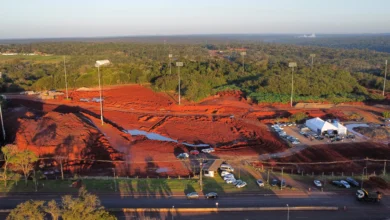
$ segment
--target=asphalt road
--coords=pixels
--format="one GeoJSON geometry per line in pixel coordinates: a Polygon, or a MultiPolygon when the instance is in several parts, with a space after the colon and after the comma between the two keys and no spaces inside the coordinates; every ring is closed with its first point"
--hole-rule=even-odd
{"type": "MultiPolygon", "coordinates": [[[[274,196],[230,196],[222,197],[216,200],[207,200],[203,198],[196,200],[188,200],[182,197],[162,198],[154,198],[148,197],[138,198],[128,197],[122,198],[118,196],[100,196],[103,205],[107,208],[172,208],[173,205],[175,208],[216,207],[216,202],[218,202],[218,207],[228,208],[229,207],[286,207],[286,203],[290,206],[335,206],[340,207],[340,211],[290,211],[290,219],[363,219],[390,219],[390,197],[386,197],[379,203],[369,203],[359,202],[351,195],[319,195],[304,197],[281,197],[273,195],[274,196]]],[[[261,212],[236,212],[206,213],[160,213],[156,212],[152,213],[116,213],[119,219],[173,219],[205,219],[287,219],[287,211],[263,211],[261,212]]],[[[10,197],[0,197],[0,208],[5,209],[9,209],[13,208],[18,204],[29,199],[24,196],[14,196],[10,197]]],[[[60,201],[60,196],[41,195],[41,196],[30,197],[34,199],[49,200],[54,199],[60,201]]],[[[5,215],[0,215],[0,220],[1,218],[5,215]]]]}

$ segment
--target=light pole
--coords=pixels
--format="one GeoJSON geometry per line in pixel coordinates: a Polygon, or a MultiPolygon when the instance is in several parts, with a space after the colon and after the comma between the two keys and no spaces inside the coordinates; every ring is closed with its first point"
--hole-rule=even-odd
{"type": "Polygon", "coordinates": [[[203,164],[201,160],[200,162],[200,187],[202,192],[203,190],[202,176],[203,170],[203,164]]]}
{"type": "Polygon", "coordinates": [[[100,66],[105,66],[110,64],[110,61],[108,60],[100,60],[96,61],[95,65],[98,69],[98,80],[99,86],[100,102],[100,107],[101,117],[101,121],[102,125],[104,124],[103,117],[103,113],[102,92],[101,81],[100,70],[100,66]]]}
{"type": "Polygon", "coordinates": [[[290,205],[286,204],[288,212],[287,213],[287,220],[289,220],[289,206],[290,205]]]}
{"type": "Polygon", "coordinates": [[[244,57],[246,56],[246,52],[245,51],[240,53],[242,57],[243,61],[243,72],[245,75],[245,61],[244,57]]]}
{"type": "Polygon", "coordinates": [[[316,56],[316,54],[310,54],[311,60],[311,72],[313,69],[314,59],[316,56]]]}
{"type": "Polygon", "coordinates": [[[385,62],[385,72],[384,79],[383,92],[383,96],[385,96],[385,88],[386,84],[387,72],[387,59],[385,62]]]}
{"type": "Polygon", "coordinates": [[[170,54],[168,55],[169,59],[169,63],[170,71],[170,76],[172,73],[172,69],[171,66],[172,68],[171,61],[171,60],[173,56],[174,55],[170,54]]]}
{"type": "Polygon", "coordinates": [[[364,178],[364,171],[365,169],[367,173],[367,167],[364,167],[363,170],[361,181],[361,189],[363,189],[363,183],[364,181],[363,182],[364,178]]]}
{"type": "Polygon", "coordinates": [[[292,75],[291,81],[292,79],[291,84],[291,97],[290,104],[292,108],[293,106],[293,93],[294,89],[293,85],[294,81],[294,68],[297,67],[297,63],[295,62],[290,62],[289,65],[290,68],[292,68],[292,72],[291,77],[292,75]]]}
{"type": "Polygon", "coordinates": [[[2,103],[0,103],[0,116],[2,129],[3,135],[3,139],[5,142],[6,136],[4,125],[3,118],[2,109],[2,105],[1,107],[2,103]]]}
{"type": "Polygon", "coordinates": [[[68,91],[67,76],[66,66],[65,55],[63,58],[64,63],[64,67],[65,79],[66,93],[66,99],[68,100],[69,99],[68,95],[68,91]]]}
{"type": "Polygon", "coordinates": [[[174,219],[173,213],[174,211],[174,206],[172,206],[172,214],[171,212],[172,216],[172,220],[174,219]]]}
{"type": "Polygon", "coordinates": [[[181,86],[180,71],[180,67],[184,66],[183,65],[183,62],[176,62],[176,66],[178,67],[178,88],[179,98],[178,102],[179,100],[179,106],[181,103],[181,86]]]}
{"type": "Polygon", "coordinates": [[[280,190],[282,190],[283,182],[283,173],[284,167],[282,167],[282,176],[280,184],[280,190]]]}
{"type": "Polygon", "coordinates": [[[114,187],[116,193],[117,190],[116,177],[115,168],[112,168],[114,177],[114,187]]]}

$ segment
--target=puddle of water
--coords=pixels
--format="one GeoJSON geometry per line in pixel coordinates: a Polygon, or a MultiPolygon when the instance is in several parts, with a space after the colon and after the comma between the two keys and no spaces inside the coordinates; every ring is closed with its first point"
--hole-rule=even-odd
{"type": "MultiPolygon", "coordinates": [[[[141,130],[134,129],[132,130],[124,130],[123,132],[130,134],[134,136],[142,135],[151,140],[164,141],[168,142],[172,142],[179,143],[178,141],[173,139],[156,133],[143,131],[141,130]]],[[[211,145],[205,144],[193,144],[182,142],[182,144],[191,147],[208,147],[211,145]]]]}

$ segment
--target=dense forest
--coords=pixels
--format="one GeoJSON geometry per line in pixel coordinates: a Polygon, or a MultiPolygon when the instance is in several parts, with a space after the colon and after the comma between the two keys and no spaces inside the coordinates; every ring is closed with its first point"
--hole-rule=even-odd
{"type": "Polygon", "coordinates": [[[18,44],[6,44],[0,45],[0,53],[31,53],[47,54],[47,56],[39,55],[34,56],[22,55],[8,56],[0,55],[0,70],[3,74],[0,80],[1,90],[7,92],[26,90],[37,90],[60,89],[65,87],[64,62],[65,57],[69,88],[74,88],[96,86],[98,83],[97,70],[94,66],[96,60],[103,59],[109,59],[113,64],[101,68],[103,83],[107,85],[135,83],[140,84],[147,84],[157,91],[176,92],[178,87],[178,70],[174,63],[178,60],[185,64],[180,70],[181,76],[182,92],[187,100],[198,101],[219,91],[231,89],[243,91],[246,96],[256,102],[288,102],[290,98],[292,70],[288,66],[288,62],[297,62],[298,66],[294,71],[294,91],[297,101],[329,101],[334,102],[361,101],[371,99],[381,99],[381,96],[370,94],[367,89],[383,89],[384,61],[390,57],[388,53],[367,50],[351,49],[338,49],[326,47],[293,45],[258,42],[230,42],[213,40],[207,43],[155,42],[50,42],[18,44]],[[312,67],[310,54],[315,54],[314,61],[312,67]],[[247,52],[245,58],[241,54],[242,50],[247,52]],[[173,58],[169,60],[168,54],[173,54],[173,58]]]}

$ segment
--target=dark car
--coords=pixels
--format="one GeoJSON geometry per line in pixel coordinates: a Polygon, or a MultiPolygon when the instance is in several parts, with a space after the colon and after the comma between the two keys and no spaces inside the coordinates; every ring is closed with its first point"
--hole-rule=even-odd
{"type": "Polygon", "coordinates": [[[352,178],[348,177],[347,179],[346,177],[346,181],[351,185],[355,187],[358,187],[359,185],[359,183],[355,180],[352,178]]]}
{"type": "Polygon", "coordinates": [[[319,136],[315,138],[318,140],[323,140],[325,138],[323,136],[319,136]]]}
{"type": "Polygon", "coordinates": [[[217,193],[213,192],[209,192],[211,193],[208,193],[205,195],[206,199],[217,199],[218,197],[217,193]]]}
{"type": "Polygon", "coordinates": [[[277,186],[279,181],[277,179],[273,179],[271,182],[271,186],[277,186]]]}
{"type": "Polygon", "coordinates": [[[344,186],[340,181],[332,181],[332,183],[333,185],[341,188],[341,187],[345,187],[344,186]]]}

